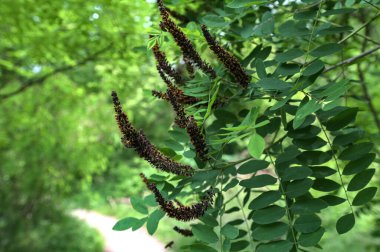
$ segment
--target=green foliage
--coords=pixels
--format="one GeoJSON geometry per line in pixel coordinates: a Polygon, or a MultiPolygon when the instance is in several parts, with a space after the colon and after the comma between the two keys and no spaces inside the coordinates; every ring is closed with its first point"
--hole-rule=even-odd
{"type": "Polygon", "coordinates": [[[212,186],[216,193],[214,205],[199,220],[182,225],[194,233],[195,237],[181,239],[173,233],[174,251],[314,251],[321,247],[327,251],[378,251],[380,220],[375,214],[379,207],[376,187],[380,136],[378,73],[377,44],[379,40],[378,1],[330,0],[275,1],[217,0],[188,2],[183,0],[165,1],[168,7],[180,14],[176,20],[201,55],[216,70],[218,78],[214,80],[197,69],[194,76],[188,74],[179,49],[170,35],[158,28],[159,19],[155,6],[147,1],[126,1],[110,2],[5,0],[0,3],[1,26],[0,59],[0,197],[0,251],[102,251],[98,234],[62,214],[69,206],[96,207],[102,204],[113,211],[121,198],[133,195],[131,203],[135,212],[116,223],[114,230],[146,228],[165,242],[175,222],[164,215],[152,194],[144,195],[138,172],[152,173],[150,166],[122,147],[114,124],[108,94],[117,89],[130,119],[138,129],[142,128],[150,140],[169,157],[194,167],[196,172],[191,179],[163,174],[149,176],[166,199],[179,201],[186,205],[196,202],[203,191],[212,186]],[[198,98],[198,103],[186,107],[186,114],[193,115],[206,137],[210,160],[201,163],[185,131],[169,124],[172,118],[167,104],[150,98],[150,90],[163,88],[165,83],[159,82],[150,50],[157,42],[166,54],[170,62],[184,77],[183,93],[198,98]],[[242,89],[230,73],[208,48],[199,24],[206,24],[221,46],[237,57],[252,80],[247,89],[242,89]]]}
{"type": "MultiPolygon", "coordinates": [[[[197,22],[208,25],[223,47],[238,57],[252,79],[247,88],[243,89],[235,79],[236,75],[226,61],[229,56],[216,53],[221,62],[208,56],[207,46],[197,47],[202,57],[209,59],[219,76],[213,81],[198,68],[194,76],[184,74],[185,84],[179,87],[187,95],[198,98],[198,103],[185,108],[188,115],[194,116],[205,136],[209,151],[207,162],[200,162],[193,153],[197,151],[186,136],[173,138],[177,143],[170,144],[170,157],[193,166],[196,173],[190,178],[168,176],[162,180],[152,176],[148,179],[155,182],[165,199],[193,202],[207,187],[213,187],[216,193],[214,206],[196,223],[190,225],[196,241],[181,247],[181,251],[307,251],[311,247],[320,248],[325,236],[330,232],[346,233],[353,228],[358,217],[358,207],[368,204],[375,196],[377,190],[373,181],[375,169],[368,169],[374,160],[377,147],[357,122],[362,109],[348,105],[354,82],[344,74],[336,75],[335,71],[350,71],[345,65],[352,64],[358,58],[342,61],[346,52],[347,41],[357,36],[360,30],[347,25],[348,15],[361,12],[360,8],[374,8],[363,3],[327,1],[303,1],[299,2],[271,1],[235,1],[199,4],[198,8],[204,15],[197,18],[191,17],[191,9],[186,9],[184,16],[192,20],[191,24],[184,25],[183,30],[193,42],[205,41],[196,30],[197,22]],[[324,213],[336,209],[339,215],[333,221],[337,230],[332,232],[324,213]],[[187,155],[179,145],[188,146],[193,155],[187,155]]],[[[178,48],[173,39],[166,39],[159,45],[163,48],[178,48]]],[[[168,8],[181,7],[186,3],[172,1],[168,8]]],[[[137,211],[144,214],[143,209],[132,202],[137,211]]],[[[363,20],[356,21],[352,24],[360,26],[363,20]]],[[[178,132],[174,125],[169,133],[178,132]]]]}

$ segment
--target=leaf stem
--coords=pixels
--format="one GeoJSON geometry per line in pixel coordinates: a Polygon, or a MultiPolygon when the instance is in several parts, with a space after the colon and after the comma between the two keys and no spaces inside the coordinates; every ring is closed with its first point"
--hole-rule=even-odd
{"type": "Polygon", "coordinates": [[[347,201],[350,207],[352,214],[354,214],[353,208],[348,196],[348,193],[345,187],[341,171],[336,155],[333,152],[332,144],[330,139],[320,120],[318,116],[316,116],[316,117],[324,135],[332,152],[333,157],[336,165],[340,180],[342,188],[343,188],[346,198],[347,201]]]}
{"type": "Polygon", "coordinates": [[[287,216],[289,223],[289,228],[290,228],[294,243],[294,244],[296,247],[296,251],[298,251],[299,250],[298,245],[298,243],[293,225],[293,220],[292,216],[290,212],[289,204],[288,203],[288,199],[285,193],[281,179],[278,173],[277,169],[273,160],[269,152],[267,152],[268,158],[269,156],[270,161],[274,168],[274,170],[277,176],[277,178],[279,182],[281,194],[284,196],[285,205],[287,216]]]}
{"type": "Polygon", "coordinates": [[[249,239],[252,250],[253,251],[255,251],[254,245],[253,243],[251,230],[249,226],[248,220],[245,213],[243,203],[242,205],[241,201],[238,196],[236,198],[239,206],[243,215],[244,221],[246,225],[248,234],[249,234],[250,239],[249,239]]]}

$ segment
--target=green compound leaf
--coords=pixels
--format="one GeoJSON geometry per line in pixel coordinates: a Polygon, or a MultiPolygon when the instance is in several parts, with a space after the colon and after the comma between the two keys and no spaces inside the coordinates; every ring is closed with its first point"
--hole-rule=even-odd
{"type": "Polygon", "coordinates": [[[332,158],[332,152],[314,151],[305,151],[301,153],[297,158],[301,162],[306,165],[317,165],[322,164],[328,161],[332,158]]]}
{"type": "Polygon", "coordinates": [[[347,187],[347,190],[350,191],[356,191],[360,190],[366,186],[371,180],[373,176],[375,173],[375,169],[367,169],[369,170],[365,170],[355,175],[349,183],[347,187]]]}
{"type": "Polygon", "coordinates": [[[376,155],[373,153],[369,153],[356,160],[350,161],[345,167],[342,174],[345,175],[352,175],[360,172],[368,168],[375,159],[376,155]]]}
{"type": "Polygon", "coordinates": [[[306,178],[312,175],[313,171],[309,168],[305,166],[301,166],[297,167],[293,167],[285,169],[282,173],[281,176],[282,181],[301,180],[306,178]]]}
{"type": "Polygon", "coordinates": [[[251,0],[233,0],[232,2],[227,5],[227,7],[232,8],[238,8],[247,7],[251,5],[257,5],[264,4],[268,3],[268,0],[259,0],[255,1],[251,0]]]}
{"type": "Polygon", "coordinates": [[[325,192],[329,192],[337,190],[340,188],[340,184],[332,180],[326,179],[316,179],[312,187],[315,190],[325,192]]]}
{"type": "Polygon", "coordinates": [[[336,173],[336,170],[330,168],[326,166],[310,166],[311,170],[312,168],[313,174],[310,176],[317,178],[324,178],[332,175],[336,173]]]}
{"type": "Polygon", "coordinates": [[[239,229],[229,224],[227,224],[222,227],[221,232],[224,236],[231,240],[236,238],[239,234],[239,229]]]}
{"type": "Polygon", "coordinates": [[[338,219],[337,223],[336,224],[336,229],[339,234],[343,234],[348,232],[349,231],[354,227],[355,223],[355,218],[353,214],[351,213],[346,215],[345,215],[338,219]]]}
{"type": "Polygon", "coordinates": [[[249,143],[248,144],[248,150],[252,157],[259,159],[265,148],[265,142],[264,138],[259,135],[260,134],[255,133],[250,139],[249,143]]]}
{"type": "Polygon", "coordinates": [[[327,208],[328,206],[328,204],[324,201],[320,199],[301,199],[303,200],[298,200],[292,205],[291,209],[294,214],[301,214],[299,215],[306,214],[311,214],[319,212],[323,209],[327,208]]]}
{"type": "Polygon", "coordinates": [[[315,74],[322,70],[324,67],[324,63],[322,61],[318,60],[317,60],[313,62],[308,66],[306,67],[303,73],[303,76],[310,76],[315,74]]]}
{"type": "Polygon", "coordinates": [[[254,173],[260,170],[265,169],[269,166],[269,162],[262,160],[252,160],[243,164],[239,167],[237,172],[240,174],[249,174],[254,173]]]}
{"type": "Polygon", "coordinates": [[[324,201],[330,206],[335,206],[343,203],[347,200],[340,197],[333,195],[326,195],[319,198],[320,199],[324,201]]]}
{"type": "Polygon", "coordinates": [[[336,115],[330,119],[325,123],[326,129],[330,131],[335,131],[343,128],[355,120],[356,117],[358,112],[358,108],[348,108],[340,112],[336,115]]]}
{"type": "Polygon", "coordinates": [[[283,63],[295,59],[304,55],[304,52],[301,50],[297,48],[293,48],[289,50],[282,53],[278,54],[275,56],[275,60],[280,63],[283,63]]]}
{"type": "Polygon", "coordinates": [[[265,225],[261,225],[255,228],[253,231],[252,235],[255,240],[263,241],[268,240],[273,240],[282,236],[288,232],[289,226],[286,224],[282,222],[276,222],[271,224],[265,225]]]}
{"type": "Polygon", "coordinates": [[[300,148],[306,150],[315,150],[320,148],[326,145],[328,143],[321,138],[317,136],[316,137],[304,140],[302,139],[293,139],[293,144],[294,144],[300,148]]]}
{"type": "Polygon", "coordinates": [[[259,244],[256,248],[256,252],[288,252],[292,250],[293,245],[294,244],[289,241],[285,240],[281,240],[279,241],[271,242],[263,244],[259,244]]]}
{"type": "Polygon", "coordinates": [[[302,215],[297,218],[294,224],[294,226],[295,230],[301,233],[311,233],[315,231],[320,227],[322,222],[320,218],[315,214],[310,214],[312,215],[302,215]]]}
{"type": "Polygon", "coordinates": [[[269,224],[275,222],[284,216],[286,211],[285,210],[285,209],[281,207],[276,205],[274,205],[255,211],[252,218],[255,223],[260,224],[269,224]]]}
{"type": "Polygon", "coordinates": [[[139,219],[131,217],[127,217],[118,221],[113,227],[113,230],[118,231],[123,231],[132,228],[133,231],[138,229],[144,225],[147,218],[139,219]]]}
{"type": "Polygon", "coordinates": [[[230,252],[231,251],[233,252],[238,251],[242,251],[249,246],[249,242],[245,240],[240,240],[242,241],[238,241],[231,244],[230,252]]]}
{"type": "Polygon", "coordinates": [[[207,15],[202,18],[203,23],[209,27],[218,28],[224,27],[228,25],[229,23],[225,21],[223,17],[217,15],[209,14],[211,15],[207,15]]]}
{"type": "Polygon", "coordinates": [[[304,122],[306,117],[311,114],[315,112],[321,108],[321,105],[315,100],[311,100],[309,101],[298,109],[296,113],[295,117],[293,121],[293,129],[296,129],[300,127],[303,123],[304,122]]]}
{"type": "Polygon", "coordinates": [[[345,146],[349,144],[353,143],[359,139],[364,135],[363,131],[359,130],[355,130],[355,131],[348,133],[339,135],[335,137],[333,141],[333,145],[335,146],[339,145],[340,146],[345,146]]]}
{"type": "Polygon", "coordinates": [[[285,193],[288,197],[293,198],[298,197],[305,194],[309,191],[313,184],[313,180],[306,178],[307,179],[299,180],[298,180],[291,182],[287,185],[285,193]]]}
{"type": "Polygon", "coordinates": [[[373,143],[369,142],[365,142],[361,143],[355,144],[347,148],[340,154],[339,159],[344,160],[350,160],[350,161],[358,159],[362,157],[366,154],[370,154],[369,153],[373,148],[373,143]]]}
{"type": "Polygon", "coordinates": [[[310,55],[314,57],[322,57],[330,55],[338,52],[342,50],[343,49],[341,45],[336,43],[327,43],[316,48],[310,52],[310,55]]]}
{"type": "Polygon", "coordinates": [[[245,180],[240,181],[240,185],[244,187],[251,188],[258,188],[266,186],[275,184],[277,181],[278,180],[270,175],[265,174],[263,175],[253,176],[252,178],[245,180]]]}
{"type": "Polygon", "coordinates": [[[181,249],[188,249],[185,251],[198,252],[217,252],[217,250],[204,244],[197,243],[189,245],[183,246],[182,245],[181,249]]]}
{"type": "Polygon", "coordinates": [[[144,214],[148,214],[148,209],[143,200],[144,199],[134,196],[133,195],[130,199],[130,201],[132,205],[133,208],[140,213],[144,214]]]}
{"type": "Polygon", "coordinates": [[[317,231],[310,233],[304,234],[304,233],[300,235],[299,240],[298,240],[300,245],[306,247],[316,246],[321,239],[325,231],[326,230],[322,227],[320,227],[317,231]]]}
{"type": "Polygon", "coordinates": [[[265,90],[269,90],[267,91],[274,90],[280,90],[280,91],[289,89],[292,87],[291,84],[276,78],[263,78],[257,82],[257,85],[265,90]]]}
{"type": "Polygon", "coordinates": [[[250,204],[249,205],[249,209],[254,210],[264,208],[274,203],[280,199],[281,197],[281,193],[278,191],[268,191],[259,195],[259,196],[252,200],[250,204]]]}
{"type": "Polygon", "coordinates": [[[359,192],[355,197],[352,203],[352,205],[357,206],[363,205],[367,203],[372,200],[375,195],[376,195],[377,189],[376,187],[371,187],[364,189],[359,192]]]}
{"type": "Polygon", "coordinates": [[[154,234],[157,229],[159,222],[165,215],[165,214],[166,213],[159,209],[157,209],[148,217],[147,224],[146,226],[149,234],[152,235],[154,234]]]}
{"type": "Polygon", "coordinates": [[[192,226],[192,231],[195,237],[201,241],[208,243],[214,243],[218,241],[219,239],[215,232],[214,232],[213,228],[202,224],[196,224],[192,226]]]}

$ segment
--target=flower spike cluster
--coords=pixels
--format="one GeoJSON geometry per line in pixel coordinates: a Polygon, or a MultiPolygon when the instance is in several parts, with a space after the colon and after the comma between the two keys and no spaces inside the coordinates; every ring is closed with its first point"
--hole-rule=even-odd
{"type": "Polygon", "coordinates": [[[161,15],[163,21],[161,22],[160,26],[162,30],[171,33],[175,41],[180,48],[183,54],[184,58],[190,61],[191,64],[197,67],[206,73],[210,75],[213,79],[216,78],[216,73],[209,64],[203,61],[191,42],[177,25],[170,19],[169,14],[162,1],[163,0],[157,0],[157,2],[161,15]]]}
{"type": "Polygon", "coordinates": [[[191,237],[193,236],[193,232],[191,230],[179,228],[179,227],[176,226],[172,229],[174,230],[178,233],[186,237],[191,237]]]}
{"type": "Polygon", "coordinates": [[[177,99],[175,95],[175,89],[173,85],[171,84],[168,85],[167,93],[166,93],[171,104],[176,114],[175,123],[181,128],[186,128],[188,124],[188,120],[186,116],[185,111],[183,107],[177,100],[177,99]]]}
{"type": "Polygon", "coordinates": [[[186,128],[187,134],[189,135],[191,143],[192,143],[198,156],[202,160],[207,160],[208,151],[205,139],[193,116],[187,117],[184,110],[183,106],[178,102],[176,97],[174,94],[174,85],[168,85],[167,95],[170,102],[172,106],[176,113],[175,123],[181,128],[186,128]]]}
{"type": "Polygon", "coordinates": [[[186,127],[187,134],[189,135],[192,144],[195,148],[195,150],[199,158],[204,161],[208,159],[207,157],[208,151],[205,139],[193,116],[189,116],[188,119],[188,123],[186,127]]]}
{"type": "Polygon", "coordinates": [[[163,211],[170,217],[174,218],[181,221],[188,221],[199,218],[199,217],[203,216],[206,211],[213,203],[213,196],[214,194],[212,188],[205,192],[205,193],[201,198],[200,202],[189,206],[180,206],[176,207],[173,202],[174,201],[169,201],[165,199],[159,191],[154,183],[149,182],[145,175],[141,173],[140,175],[143,181],[146,185],[149,190],[154,194],[156,201],[160,206],[163,211]]]}
{"type": "Polygon", "coordinates": [[[186,116],[185,111],[182,105],[188,102],[198,101],[194,98],[189,96],[185,96],[182,91],[174,86],[159,67],[157,67],[159,74],[166,84],[168,88],[166,94],[163,94],[153,90],[152,94],[157,97],[167,100],[170,102],[176,114],[175,123],[181,128],[185,128],[195,149],[198,156],[201,160],[207,160],[207,156],[208,152],[206,142],[204,137],[195,120],[192,116],[188,117],[186,116]]]}
{"type": "Polygon", "coordinates": [[[243,68],[237,59],[233,55],[228,52],[216,42],[216,41],[211,35],[207,29],[206,25],[202,25],[202,31],[204,36],[208,43],[210,48],[233,76],[236,80],[243,88],[247,87],[251,79],[249,75],[247,75],[243,68]]]}
{"type": "Polygon", "coordinates": [[[181,85],[182,81],[182,79],[179,73],[171,67],[166,57],[165,53],[161,51],[158,44],[157,43],[153,46],[152,50],[157,62],[157,68],[164,72],[167,75],[174,79],[174,80],[177,85],[181,85]]]}
{"type": "Polygon", "coordinates": [[[128,148],[134,148],[140,157],[146,160],[153,166],[160,170],[183,176],[192,176],[193,172],[193,168],[190,166],[181,164],[174,161],[169,158],[160,152],[147,138],[142,131],[138,131],[133,127],[125,113],[123,111],[117,94],[113,90],[112,95],[115,112],[115,117],[119,127],[122,134],[122,141],[124,145],[128,148]]]}

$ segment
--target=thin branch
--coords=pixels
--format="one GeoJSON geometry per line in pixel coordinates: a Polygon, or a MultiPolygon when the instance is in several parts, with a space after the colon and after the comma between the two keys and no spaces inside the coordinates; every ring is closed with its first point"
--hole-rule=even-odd
{"type": "Polygon", "coordinates": [[[363,71],[360,65],[361,64],[357,64],[357,68],[358,74],[360,80],[360,84],[364,95],[364,97],[368,105],[370,112],[371,113],[377,127],[379,134],[380,132],[380,119],[377,112],[375,107],[373,103],[368,89],[365,83],[365,79],[363,71]]]}
{"type": "Polygon", "coordinates": [[[94,53],[83,59],[72,65],[69,65],[57,68],[50,72],[38,77],[27,80],[17,89],[14,91],[10,92],[6,94],[1,94],[0,97],[0,102],[20,93],[33,86],[43,84],[46,79],[59,73],[66,72],[73,69],[77,67],[85,64],[90,61],[95,59],[100,55],[104,53],[109,50],[112,46],[112,44],[109,44],[108,46],[94,53]]]}
{"type": "Polygon", "coordinates": [[[380,17],[380,12],[377,13],[377,14],[361,26],[352,32],[340,41],[337,43],[341,44],[343,43],[350,38],[356,34],[364,28],[375,20],[379,17],[380,17]]]}
{"type": "Polygon", "coordinates": [[[324,72],[325,73],[340,67],[340,66],[345,65],[349,65],[360,59],[377,51],[380,49],[380,45],[376,47],[351,58],[345,60],[337,64],[326,69],[324,72]]]}

